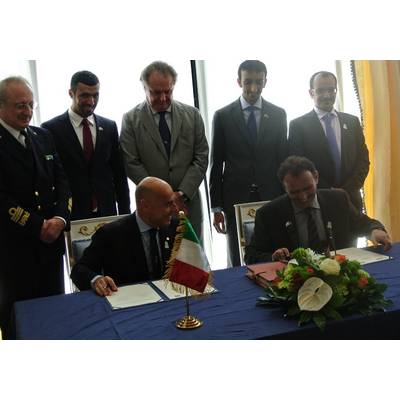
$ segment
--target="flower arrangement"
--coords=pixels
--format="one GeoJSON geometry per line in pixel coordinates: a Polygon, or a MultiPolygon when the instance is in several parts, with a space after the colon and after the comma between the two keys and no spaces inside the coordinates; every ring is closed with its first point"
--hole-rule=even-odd
{"type": "Polygon", "coordinates": [[[358,312],[364,315],[369,315],[380,310],[384,310],[385,306],[391,304],[390,300],[385,299],[383,294],[388,285],[379,283],[364,270],[358,261],[349,261],[345,256],[337,254],[333,259],[316,254],[311,249],[298,248],[292,253],[293,258],[283,270],[277,272],[277,277],[269,283],[264,297],[260,297],[257,302],[258,305],[273,305],[286,307],[286,316],[298,316],[299,326],[312,321],[322,330],[324,330],[328,319],[342,320],[342,313],[352,314],[358,312]]]}

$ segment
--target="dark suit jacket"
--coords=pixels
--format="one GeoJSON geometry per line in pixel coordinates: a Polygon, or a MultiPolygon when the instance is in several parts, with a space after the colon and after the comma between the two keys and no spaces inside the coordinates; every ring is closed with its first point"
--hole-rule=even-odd
{"type": "MultiPolygon", "coordinates": [[[[136,219],[135,213],[105,225],[102,227],[93,235],[91,244],[84,252],[83,256],[72,269],[71,277],[75,285],[81,290],[91,289],[90,281],[96,276],[100,274],[109,276],[114,279],[117,286],[144,281],[149,279],[147,264],[141,234],[136,219]]],[[[160,246],[161,246],[163,253],[164,266],[169,258],[175,236],[177,221],[173,221],[168,229],[159,231],[160,246]]]]}
{"type": "MultiPolygon", "coordinates": [[[[362,209],[362,202],[360,191],[363,185],[369,170],[369,157],[362,129],[358,118],[349,114],[338,112],[341,130],[341,177],[340,188],[342,188],[348,193],[353,204],[360,210],[362,209]]],[[[323,128],[314,110],[311,112],[291,121],[289,128],[289,152],[293,155],[298,155],[306,157],[315,163],[320,176],[318,188],[330,188],[334,187],[335,172],[334,163],[326,136],[323,128]]]]}
{"type": "Polygon", "coordinates": [[[276,175],[279,165],[286,156],[287,131],[286,114],[284,110],[264,100],[262,102],[262,112],[257,144],[251,143],[241,108],[240,99],[217,111],[214,115],[210,167],[210,195],[212,208],[220,207],[227,212],[233,212],[233,205],[237,203],[244,203],[250,201],[250,188],[252,184],[258,185],[261,200],[270,200],[282,194],[281,185],[276,175]]]}
{"type": "MultiPolygon", "coordinates": [[[[255,230],[250,245],[246,247],[246,252],[245,259],[247,264],[260,262],[271,261],[272,253],[279,248],[285,247],[292,251],[299,246],[296,222],[292,205],[288,195],[284,195],[266,204],[257,211],[255,222],[255,230]]],[[[318,200],[320,205],[323,222],[325,227],[330,220],[332,227],[332,233],[337,249],[351,247],[356,237],[369,235],[373,229],[384,229],[383,225],[378,221],[370,218],[356,209],[350,202],[346,193],[341,190],[327,190],[322,189],[317,191],[318,200]]]]}
{"type": "Polygon", "coordinates": [[[97,200],[99,215],[103,216],[130,213],[130,202],[128,185],[118,141],[118,132],[115,122],[100,116],[94,115],[97,130],[96,143],[92,159],[89,166],[84,157],[83,150],[67,112],[41,125],[52,132],[60,158],[69,180],[73,199],[72,220],[91,218],[91,206],[92,194],[94,193],[97,200]],[[116,201],[118,205],[118,212],[116,206],[116,201]]]}
{"type": "Polygon", "coordinates": [[[26,149],[6,130],[0,124],[0,252],[1,256],[0,269],[0,326],[7,318],[13,301],[62,293],[64,292],[63,281],[62,256],[64,249],[63,234],[53,244],[46,244],[40,241],[40,232],[44,220],[57,216],[65,218],[68,230],[70,215],[70,193],[66,177],[56,152],[50,133],[41,128],[31,127],[27,129],[26,149]]]}

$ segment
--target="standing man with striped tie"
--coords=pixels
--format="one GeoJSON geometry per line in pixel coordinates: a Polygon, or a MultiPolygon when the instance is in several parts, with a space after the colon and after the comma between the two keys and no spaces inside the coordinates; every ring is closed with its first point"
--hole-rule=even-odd
{"type": "Polygon", "coordinates": [[[214,116],[213,125],[210,167],[210,191],[211,205],[214,216],[213,224],[218,233],[226,234],[228,249],[228,266],[240,266],[240,258],[235,217],[234,204],[265,200],[271,200],[282,193],[282,188],[276,174],[280,164],[286,158],[287,129],[286,114],[284,110],[264,100],[261,95],[267,81],[267,70],[265,64],[257,60],[246,60],[239,66],[237,82],[242,91],[241,97],[232,103],[216,112],[214,116]]]}
{"type": "Polygon", "coordinates": [[[71,107],[64,113],[41,125],[51,131],[61,160],[68,177],[73,199],[72,215],[70,219],[75,220],[130,213],[130,201],[128,184],[119,144],[118,130],[115,122],[94,113],[99,99],[100,84],[96,75],[89,71],[79,71],[72,75],[69,92],[72,102],[71,107]]]}
{"type": "Polygon", "coordinates": [[[0,81],[0,327],[6,339],[12,337],[9,327],[9,322],[12,304],[16,301],[65,293],[64,286],[62,257],[64,250],[63,231],[68,228],[71,208],[71,200],[67,180],[59,159],[50,133],[46,130],[29,125],[35,106],[31,85],[22,77],[10,77],[0,81]]]}
{"type": "Polygon", "coordinates": [[[136,185],[147,176],[157,177],[169,183],[173,189],[178,210],[185,211],[198,237],[202,240],[203,224],[202,206],[199,188],[204,178],[208,165],[208,145],[205,134],[204,124],[200,113],[196,108],[173,99],[173,93],[177,78],[177,73],[173,67],[163,61],[155,61],[148,65],[143,71],[140,78],[144,88],[146,100],[123,115],[121,134],[121,147],[123,151],[128,176],[136,185]]]}
{"type": "Polygon", "coordinates": [[[357,209],[362,210],[362,200],[360,192],[369,170],[369,156],[359,119],[355,116],[337,111],[334,107],[337,90],[337,79],[333,73],[325,71],[320,71],[313,74],[310,80],[310,86],[309,93],[314,102],[314,110],[290,122],[289,130],[289,151],[291,155],[303,156],[313,161],[319,173],[319,179],[318,188],[341,188],[347,192],[351,201],[357,209]]]}

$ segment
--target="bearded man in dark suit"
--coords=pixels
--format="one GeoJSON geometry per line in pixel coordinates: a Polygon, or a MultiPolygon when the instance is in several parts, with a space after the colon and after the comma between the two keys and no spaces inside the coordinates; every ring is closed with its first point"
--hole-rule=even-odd
{"type": "Polygon", "coordinates": [[[218,233],[226,234],[228,249],[228,263],[231,267],[240,265],[240,258],[234,207],[235,204],[255,201],[270,200],[280,195],[283,191],[276,175],[280,163],[286,158],[287,134],[286,114],[284,110],[264,100],[261,95],[267,81],[267,70],[265,64],[257,60],[246,60],[239,66],[237,83],[242,90],[242,95],[239,99],[219,110],[214,114],[210,166],[210,189],[211,207],[214,214],[214,226],[218,233]]]}
{"type": "Polygon", "coordinates": [[[68,177],[73,199],[72,214],[71,218],[75,220],[113,215],[130,213],[130,202],[128,185],[119,144],[118,130],[115,122],[94,113],[99,97],[100,84],[97,76],[88,71],[79,71],[72,76],[69,94],[72,100],[72,105],[68,111],[42,124],[43,127],[51,131],[61,160],[68,177]]]}
{"type": "Polygon", "coordinates": [[[67,180],[59,159],[50,132],[29,125],[35,105],[31,85],[23,77],[10,77],[0,81],[0,252],[1,256],[0,271],[0,325],[7,337],[11,337],[9,330],[9,320],[12,304],[16,301],[64,293],[64,283],[62,257],[64,251],[63,230],[69,227],[71,200],[67,180]]]}
{"type": "Polygon", "coordinates": [[[305,157],[291,156],[283,162],[277,174],[285,189],[286,194],[262,206],[257,212],[255,222],[255,229],[251,242],[246,248],[245,260],[247,264],[288,259],[292,251],[298,247],[308,247],[322,254],[328,247],[344,248],[351,247],[356,236],[368,236],[374,245],[383,244],[386,250],[391,247],[391,240],[383,225],[378,221],[370,218],[356,209],[350,201],[346,192],[341,189],[317,189],[319,175],[313,163],[305,157]]]}

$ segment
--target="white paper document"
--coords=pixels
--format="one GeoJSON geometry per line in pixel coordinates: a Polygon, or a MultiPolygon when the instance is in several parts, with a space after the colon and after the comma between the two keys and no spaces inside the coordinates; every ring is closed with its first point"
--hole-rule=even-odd
{"type": "MultiPolygon", "coordinates": [[[[160,280],[156,281],[151,282],[163,293],[170,299],[173,299],[185,297],[185,293],[181,293],[177,292],[173,289],[172,288],[170,283],[166,280],[160,280]]],[[[204,294],[209,294],[217,292],[218,290],[211,286],[207,284],[204,294]]]]}
{"type": "Polygon", "coordinates": [[[386,260],[390,259],[390,257],[385,255],[359,248],[346,248],[344,249],[337,250],[337,253],[345,256],[349,260],[354,260],[359,261],[363,265],[386,260]]]}
{"type": "Polygon", "coordinates": [[[164,301],[155,290],[147,283],[142,283],[140,284],[131,285],[127,286],[119,287],[117,292],[115,292],[110,296],[106,297],[113,309],[117,309],[141,305],[146,304],[159,302],[164,301]]]}

